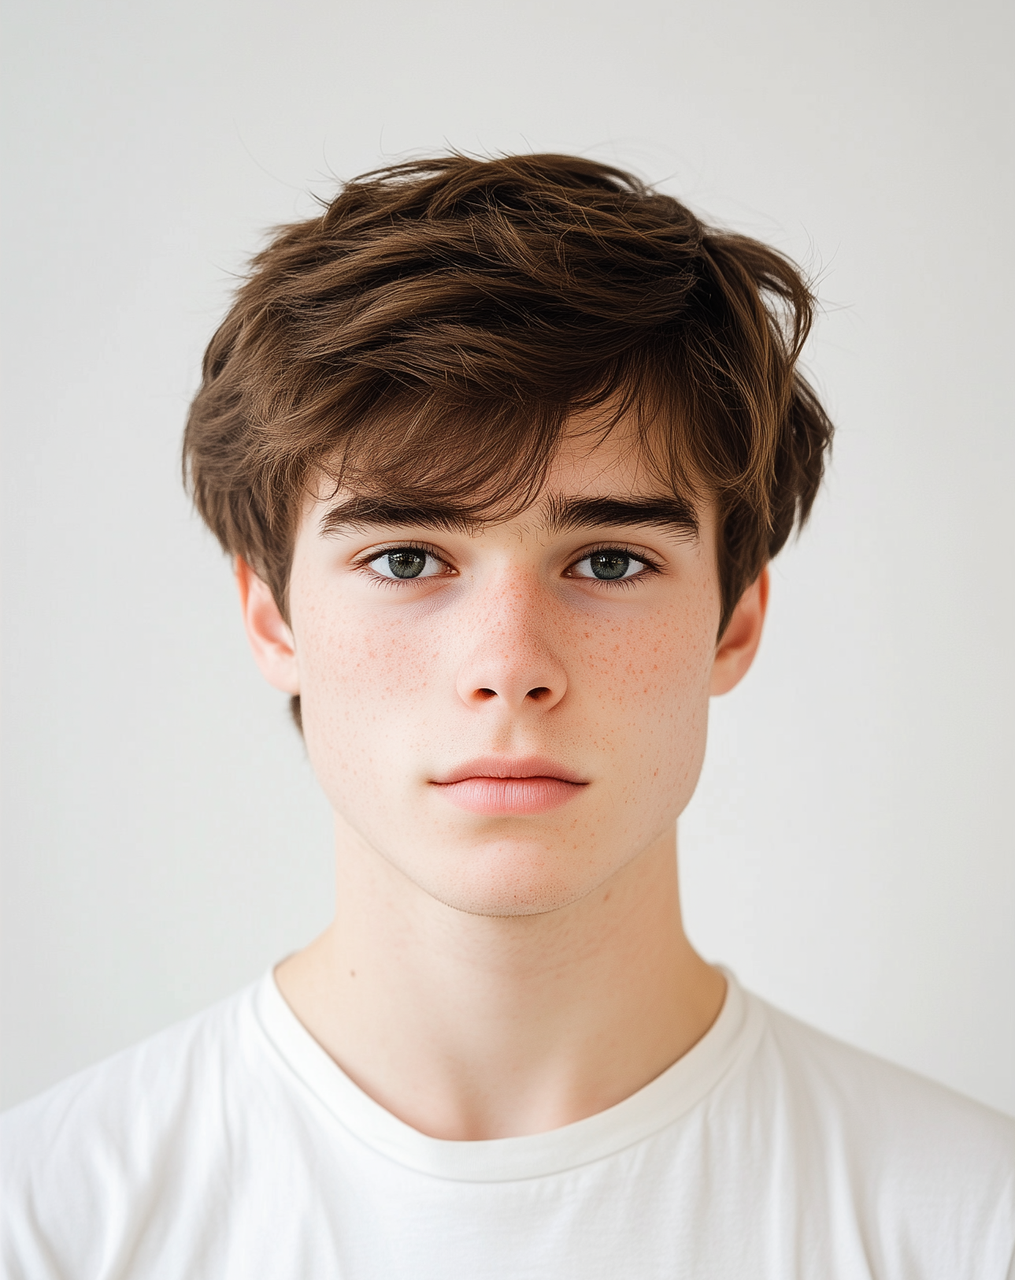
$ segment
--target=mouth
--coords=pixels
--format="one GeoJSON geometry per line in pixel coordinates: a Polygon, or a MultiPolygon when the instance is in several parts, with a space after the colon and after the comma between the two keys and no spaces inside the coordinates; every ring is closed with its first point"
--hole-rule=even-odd
{"type": "Polygon", "coordinates": [[[571,770],[543,757],[512,759],[501,757],[485,757],[467,763],[434,780],[430,784],[450,803],[469,812],[490,816],[535,815],[556,809],[576,797],[589,784],[571,770]]]}

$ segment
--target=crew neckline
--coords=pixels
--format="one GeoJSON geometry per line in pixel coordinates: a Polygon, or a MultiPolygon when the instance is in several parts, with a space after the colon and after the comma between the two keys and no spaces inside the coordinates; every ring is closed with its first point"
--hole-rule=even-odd
{"type": "Polygon", "coordinates": [[[424,1134],[394,1116],[360,1089],[322,1048],[287,1005],[270,970],[254,989],[254,1013],[261,1030],[283,1063],[342,1126],[375,1151],[416,1172],[443,1179],[472,1182],[504,1182],[547,1176],[606,1158],[649,1137],[689,1112],[751,1051],[760,1034],[761,1015],[757,1002],[751,999],[728,970],[722,969],[727,982],[725,999],[716,1020],[700,1040],[664,1072],[625,1100],[599,1113],[554,1130],[518,1137],[465,1141],[438,1139],[424,1134]]]}

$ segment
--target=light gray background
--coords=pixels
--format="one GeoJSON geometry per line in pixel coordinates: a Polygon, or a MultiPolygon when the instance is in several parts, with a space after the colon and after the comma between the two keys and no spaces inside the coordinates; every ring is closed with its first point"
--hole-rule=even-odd
{"type": "Polygon", "coordinates": [[[312,193],[382,162],[441,149],[578,151],[632,167],[717,219],[772,241],[817,273],[825,308],[808,363],[840,426],[831,478],[810,529],[776,564],[769,633],[747,683],[716,707],[705,775],[680,833],[689,931],[707,956],[724,960],[754,989],[821,1027],[1015,1113],[1015,889],[1010,782],[1013,762],[1012,293],[1011,7],[1000,2],[832,3],[828,0],[466,2],[277,0],[23,0],[7,10],[5,299],[4,1100],[10,1103],[236,989],[327,922],[332,886],[329,820],[279,695],[262,685],[246,650],[226,562],[189,512],[178,479],[178,437],[202,353],[241,265],[268,226],[313,212],[312,193]]]}

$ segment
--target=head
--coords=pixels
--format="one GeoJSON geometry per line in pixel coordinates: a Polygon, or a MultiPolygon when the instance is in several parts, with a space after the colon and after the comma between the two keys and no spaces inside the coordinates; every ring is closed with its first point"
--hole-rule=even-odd
{"type": "Polygon", "coordinates": [[[589,893],[672,825],[694,789],[704,749],[708,698],[733,686],[752,660],[765,608],[765,566],[811,509],[832,427],[795,365],[811,320],[812,296],[792,263],[756,241],[708,228],[683,206],[618,171],[573,157],[528,156],[482,161],[453,156],[395,167],[349,183],[318,218],[281,230],[260,255],[209,349],[184,441],[187,471],[199,510],[236,561],[250,639],[266,676],[289,693],[314,766],[341,822],[434,896],[467,910],[498,914],[547,910],[589,893]],[[543,781],[510,783],[494,776],[512,770],[543,781]]]}

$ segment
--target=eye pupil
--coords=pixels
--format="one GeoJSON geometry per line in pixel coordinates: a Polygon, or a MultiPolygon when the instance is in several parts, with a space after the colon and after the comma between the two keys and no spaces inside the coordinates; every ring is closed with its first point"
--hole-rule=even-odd
{"type": "Polygon", "coordinates": [[[386,558],[391,572],[395,577],[403,579],[415,578],[423,572],[426,564],[426,555],[423,551],[411,549],[402,549],[388,553],[386,558]]]}
{"type": "Polygon", "coordinates": [[[628,554],[617,551],[603,551],[592,554],[589,558],[590,566],[595,577],[599,579],[615,579],[622,578],[628,571],[632,559],[628,554]]]}

